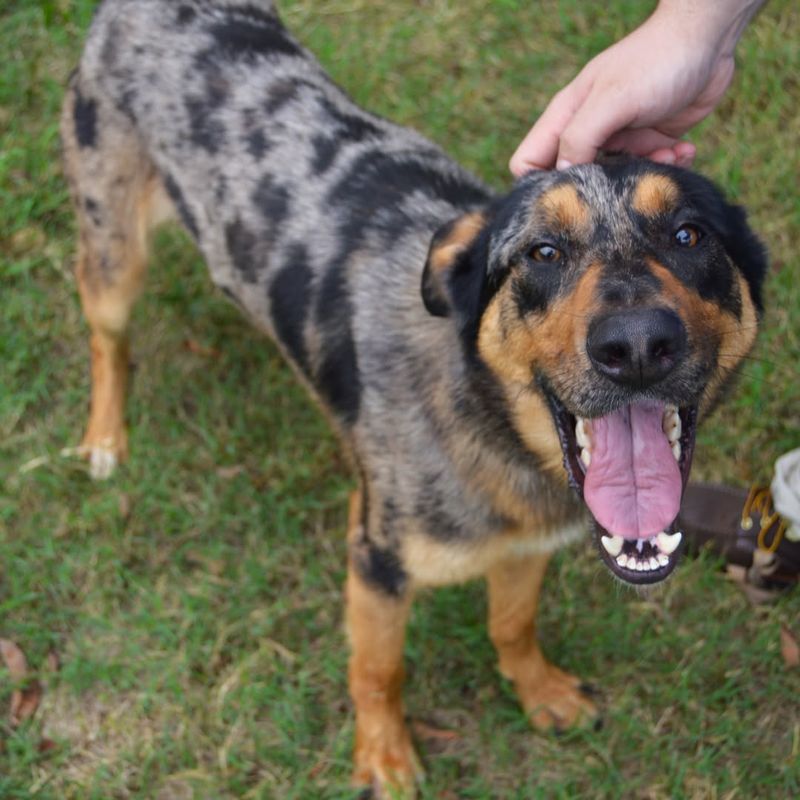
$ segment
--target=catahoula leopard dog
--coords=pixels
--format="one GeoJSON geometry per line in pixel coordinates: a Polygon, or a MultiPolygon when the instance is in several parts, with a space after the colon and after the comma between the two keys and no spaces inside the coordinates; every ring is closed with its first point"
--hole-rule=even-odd
{"type": "Polygon", "coordinates": [[[62,131],[66,169],[79,221],[77,280],[91,335],[92,384],[90,417],[82,446],[94,477],[104,477],[129,453],[124,418],[130,312],[144,282],[149,230],[173,216],[180,220],[205,257],[215,284],[273,339],[328,417],[349,456],[358,484],[350,505],[346,612],[351,648],[349,685],[356,713],[355,782],[409,794],[420,772],[401,705],[403,633],[416,589],[486,576],[489,593],[489,629],[503,675],[511,680],[534,727],[560,728],[593,718],[597,710],[578,679],[546,661],[535,638],[535,618],[542,579],[551,550],[593,532],[599,556],[617,578],[635,585],[664,581],[678,562],[682,536],[674,523],[691,463],[697,419],[710,410],[755,338],[766,259],[740,208],[728,204],[708,181],[687,171],[629,159],[526,175],[507,194],[496,195],[424,137],[358,108],[282,25],[270,4],[232,0],[106,0],[99,8],[64,104],[62,131]]]}

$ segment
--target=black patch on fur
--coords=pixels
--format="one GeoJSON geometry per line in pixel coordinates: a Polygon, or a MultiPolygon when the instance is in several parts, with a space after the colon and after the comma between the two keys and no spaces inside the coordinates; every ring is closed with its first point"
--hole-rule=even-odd
{"type": "Polygon", "coordinates": [[[317,371],[316,380],[322,393],[345,424],[352,425],[356,422],[360,409],[361,381],[350,321],[352,307],[344,292],[337,287],[329,287],[323,287],[320,297],[326,294],[330,297],[342,297],[336,316],[336,325],[326,325],[327,333],[322,346],[323,356],[317,371]]]}
{"type": "Polygon", "coordinates": [[[73,113],[76,139],[80,148],[90,148],[96,146],[97,136],[97,108],[96,101],[92,98],[85,98],[76,85],[75,90],[75,100],[73,113]]]}
{"type": "Polygon", "coordinates": [[[212,110],[206,100],[196,97],[190,97],[185,100],[185,105],[189,118],[191,137],[192,142],[211,154],[216,154],[224,142],[225,136],[225,129],[221,122],[211,115],[212,110]]]}
{"type": "Polygon", "coordinates": [[[85,197],[83,202],[85,210],[94,225],[99,227],[102,222],[102,216],[100,207],[97,201],[91,197],[85,197]]]}
{"type": "Polygon", "coordinates": [[[269,287],[269,294],[273,322],[277,336],[306,376],[310,374],[307,351],[304,338],[304,328],[308,313],[311,297],[312,272],[308,264],[308,255],[304,244],[296,243],[289,247],[285,263],[269,287]]]}
{"type": "MultiPolygon", "coordinates": [[[[405,156],[401,153],[387,153],[374,149],[366,152],[355,160],[348,171],[328,192],[327,200],[332,206],[348,209],[347,225],[351,225],[354,217],[362,217],[356,221],[366,225],[377,208],[398,208],[409,195],[416,193],[424,194],[433,199],[440,199],[460,209],[485,203],[488,198],[486,190],[472,182],[465,176],[454,175],[452,171],[427,162],[426,153],[422,151],[405,156]]],[[[436,160],[441,159],[440,153],[430,153],[436,160]]]]}
{"type": "Polygon", "coordinates": [[[196,13],[195,9],[188,5],[182,5],[178,7],[177,14],[177,20],[180,25],[186,25],[192,22],[196,17],[196,13]]]}
{"type": "Polygon", "coordinates": [[[177,211],[183,223],[195,239],[199,239],[199,229],[195,218],[191,211],[186,203],[184,195],[171,175],[165,174],[163,178],[165,188],[177,211]]]}
{"type": "Polygon", "coordinates": [[[446,506],[438,485],[438,478],[434,475],[423,475],[419,483],[420,489],[415,502],[415,514],[424,522],[428,534],[433,538],[444,541],[455,541],[463,537],[464,531],[460,524],[444,510],[446,506]]]}
{"type": "Polygon", "coordinates": [[[234,266],[242,275],[245,281],[249,283],[256,283],[260,265],[258,260],[259,244],[258,237],[237,218],[234,222],[228,224],[225,228],[226,245],[234,266]]]}
{"type": "Polygon", "coordinates": [[[279,55],[296,56],[302,53],[300,46],[294,41],[277,18],[252,5],[231,7],[224,21],[216,23],[209,27],[209,32],[214,39],[218,50],[231,60],[245,60],[252,62],[258,58],[279,55]]]}
{"type": "Polygon", "coordinates": [[[267,174],[262,177],[252,195],[252,200],[256,207],[271,224],[273,231],[288,217],[290,201],[289,193],[286,187],[275,183],[271,175],[267,174]]]}
{"type": "Polygon", "coordinates": [[[354,561],[360,575],[365,582],[393,597],[398,597],[402,595],[407,585],[407,575],[397,554],[392,550],[379,547],[365,538],[355,547],[354,561]]]}
{"type": "Polygon", "coordinates": [[[326,134],[317,134],[313,137],[314,157],[312,163],[312,171],[317,174],[325,172],[333,162],[340,148],[351,143],[359,143],[369,138],[374,139],[382,138],[382,131],[368,118],[349,113],[341,109],[328,98],[321,95],[318,100],[326,119],[325,128],[326,134]]]}
{"type": "Polygon", "coordinates": [[[335,139],[325,134],[315,134],[312,139],[311,143],[314,150],[314,154],[311,167],[314,174],[322,174],[330,167],[339,150],[339,142],[335,139]]]}
{"type": "Polygon", "coordinates": [[[257,160],[261,160],[266,153],[270,148],[271,144],[261,129],[254,129],[246,135],[246,147],[249,154],[257,160]]]}

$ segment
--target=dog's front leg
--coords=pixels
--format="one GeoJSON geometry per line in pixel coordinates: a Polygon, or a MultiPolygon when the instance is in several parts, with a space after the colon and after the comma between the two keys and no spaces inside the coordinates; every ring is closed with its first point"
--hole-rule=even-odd
{"type": "Polygon", "coordinates": [[[550,554],[542,554],[502,562],[494,566],[487,575],[489,594],[489,632],[498,654],[500,672],[513,683],[524,709],[535,727],[544,730],[554,729],[559,730],[596,717],[596,706],[582,693],[580,679],[563,671],[546,660],[537,642],[535,623],[540,589],[550,554]]]}
{"type": "Polygon", "coordinates": [[[356,723],[353,782],[357,785],[371,785],[377,798],[414,798],[416,781],[421,777],[421,767],[414,751],[404,719],[402,688],[404,678],[403,653],[405,630],[412,599],[410,589],[400,593],[389,593],[363,579],[357,562],[358,542],[363,540],[358,511],[360,503],[356,494],[351,499],[350,556],[346,591],[347,625],[351,647],[349,670],[349,689],[355,707],[356,723]]]}

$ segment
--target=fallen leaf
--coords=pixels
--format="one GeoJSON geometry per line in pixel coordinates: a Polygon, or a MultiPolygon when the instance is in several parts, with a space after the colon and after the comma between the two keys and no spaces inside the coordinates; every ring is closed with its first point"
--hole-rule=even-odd
{"type": "Polygon", "coordinates": [[[781,647],[781,652],[785,666],[791,668],[800,666],[800,647],[796,639],[790,630],[786,625],[781,625],[780,637],[781,647]]]}
{"type": "Polygon", "coordinates": [[[46,753],[51,751],[57,747],[56,743],[51,739],[45,737],[40,740],[37,746],[37,751],[40,753],[46,753]]]}
{"type": "Polygon", "coordinates": [[[27,661],[23,652],[12,640],[0,639],[0,653],[14,683],[23,685],[13,690],[11,697],[9,715],[11,725],[15,727],[25,720],[34,715],[40,703],[43,691],[40,681],[33,679],[27,680],[27,661]]]}
{"type": "Polygon", "coordinates": [[[27,661],[23,652],[13,641],[5,639],[0,639],[0,653],[12,679],[16,682],[24,679],[27,675],[27,661]]]}
{"type": "Polygon", "coordinates": [[[451,730],[438,728],[420,720],[416,720],[412,722],[412,727],[416,736],[423,740],[430,740],[442,742],[448,742],[460,740],[461,736],[458,732],[451,730]]]}
{"type": "Polygon", "coordinates": [[[24,689],[14,691],[12,695],[10,709],[10,721],[12,726],[17,726],[34,715],[41,701],[43,690],[42,686],[38,680],[32,679],[24,689]]]}
{"type": "Polygon", "coordinates": [[[232,479],[245,471],[244,465],[238,464],[229,466],[219,467],[216,471],[218,476],[223,479],[232,479]]]}
{"type": "Polygon", "coordinates": [[[215,359],[220,357],[221,353],[218,349],[205,346],[192,339],[188,339],[184,341],[184,348],[194,354],[206,358],[211,358],[215,359]]]}

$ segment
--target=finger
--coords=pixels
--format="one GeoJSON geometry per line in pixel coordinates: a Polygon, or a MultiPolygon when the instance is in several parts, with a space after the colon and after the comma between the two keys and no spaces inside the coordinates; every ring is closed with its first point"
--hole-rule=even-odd
{"type": "Polygon", "coordinates": [[[533,169],[552,169],[555,164],[559,148],[560,136],[582,99],[583,91],[577,79],[553,97],[545,110],[517,148],[509,163],[510,170],[517,178],[533,169]]]}
{"type": "Polygon", "coordinates": [[[681,141],[675,144],[674,150],[676,155],[676,163],[680,166],[686,168],[691,167],[696,156],[696,147],[693,143],[686,141],[681,141]]]}
{"type": "Polygon", "coordinates": [[[661,150],[673,149],[679,140],[676,136],[671,136],[653,128],[637,128],[624,130],[614,134],[604,143],[603,148],[607,150],[625,152],[634,155],[650,157],[651,153],[661,150]]]}
{"type": "Polygon", "coordinates": [[[677,160],[675,152],[672,148],[661,148],[645,155],[650,160],[658,163],[670,165],[676,164],[677,160]]]}
{"type": "Polygon", "coordinates": [[[632,104],[623,85],[602,86],[594,86],[592,91],[572,117],[560,138],[557,160],[558,167],[582,163],[588,163],[594,160],[598,152],[615,132],[625,129],[633,120],[637,111],[636,104],[632,104]]]}

